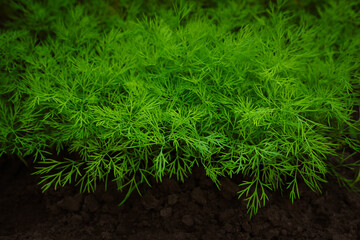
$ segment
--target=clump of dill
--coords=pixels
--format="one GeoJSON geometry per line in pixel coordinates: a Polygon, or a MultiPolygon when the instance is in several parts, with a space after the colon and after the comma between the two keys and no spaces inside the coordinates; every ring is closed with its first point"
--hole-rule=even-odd
{"type": "Polygon", "coordinates": [[[353,179],[345,179],[335,170],[340,166],[346,166],[355,172],[360,162],[347,163],[342,150],[348,148],[355,153],[360,151],[359,120],[353,117],[359,107],[360,65],[359,1],[276,1],[199,1],[189,2],[180,0],[161,4],[157,1],[99,1],[21,0],[2,4],[3,16],[0,27],[0,155],[7,154],[21,158],[25,163],[32,160],[42,178],[43,189],[74,183],[80,186],[80,191],[94,191],[98,181],[116,181],[119,190],[128,190],[122,204],[138,186],[153,177],[160,181],[167,175],[184,182],[194,165],[201,165],[216,185],[220,188],[219,177],[241,175],[245,177],[239,197],[244,196],[251,216],[257,213],[258,209],[267,199],[267,191],[289,189],[291,201],[299,197],[298,182],[303,180],[313,191],[321,191],[321,182],[326,182],[326,174],[336,175],[341,183],[354,190],[360,178],[359,174],[353,179]],[[329,157],[337,157],[337,162],[330,162],[329,157]]]}

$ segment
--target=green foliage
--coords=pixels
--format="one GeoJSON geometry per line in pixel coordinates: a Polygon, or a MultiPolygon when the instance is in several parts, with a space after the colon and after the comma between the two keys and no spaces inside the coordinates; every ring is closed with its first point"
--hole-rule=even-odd
{"type": "Polygon", "coordinates": [[[124,202],[135,189],[140,193],[139,184],[148,183],[152,176],[159,182],[167,175],[183,182],[196,164],[203,166],[207,175],[221,189],[219,177],[243,175],[239,197],[245,197],[250,217],[268,200],[267,191],[288,189],[291,201],[300,198],[298,183],[303,180],[312,191],[320,191],[327,174],[334,174],[343,185],[355,190],[360,174],[349,180],[340,175],[336,168],[344,166],[358,173],[360,162],[348,163],[341,152],[345,147],[360,153],[360,121],[352,116],[359,108],[360,72],[360,24],[359,1],[283,1],[172,1],[85,1],[50,1],[20,0],[1,5],[7,10],[0,32],[0,156],[4,154],[16,155],[24,161],[26,156],[33,159],[44,190],[74,183],[83,191],[94,191],[99,181],[115,181],[120,191],[128,190],[124,202]],[[338,159],[335,163],[330,161],[330,157],[338,159]]]}

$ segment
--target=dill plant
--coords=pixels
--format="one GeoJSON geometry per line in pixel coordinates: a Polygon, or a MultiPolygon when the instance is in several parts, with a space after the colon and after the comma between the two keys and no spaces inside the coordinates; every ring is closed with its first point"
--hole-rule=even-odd
{"type": "Polygon", "coordinates": [[[174,1],[160,4],[156,1],[86,1],[78,3],[74,0],[60,1],[45,1],[22,0],[1,5],[7,11],[1,25],[0,46],[1,87],[0,92],[0,156],[7,154],[35,164],[35,174],[41,174],[43,191],[74,183],[83,191],[95,191],[98,181],[115,181],[120,191],[128,190],[122,205],[135,189],[140,193],[139,185],[154,177],[159,182],[167,175],[183,182],[190,175],[193,165],[204,166],[207,175],[220,188],[219,178],[236,175],[244,176],[239,197],[244,197],[251,217],[266,203],[268,191],[289,189],[290,200],[300,198],[298,183],[303,180],[312,191],[321,191],[321,183],[326,182],[326,174],[334,174],[347,188],[358,191],[356,184],[360,179],[358,172],[353,179],[346,179],[336,170],[343,165],[356,173],[360,162],[347,163],[342,151],[346,148],[352,149],[353,155],[360,151],[359,120],[352,117],[359,107],[360,32],[359,1],[276,1],[174,1]]]}

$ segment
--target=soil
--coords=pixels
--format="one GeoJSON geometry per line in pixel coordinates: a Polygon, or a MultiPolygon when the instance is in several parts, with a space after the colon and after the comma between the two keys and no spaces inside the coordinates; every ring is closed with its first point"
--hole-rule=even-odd
{"type": "Polygon", "coordinates": [[[313,193],[305,184],[300,185],[301,198],[292,204],[286,191],[282,197],[280,192],[270,192],[266,206],[260,209],[257,215],[250,220],[244,201],[237,199],[238,179],[223,178],[221,192],[209,179],[202,168],[194,168],[193,173],[183,184],[173,179],[165,178],[162,183],[153,182],[151,188],[143,185],[141,198],[135,191],[122,207],[117,205],[125,194],[120,192],[112,184],[106,192],[103,185],[99,184],[96,193],[79,194],[78,188],[69,186],[56,190],[49,190],[42,194],[39,183],[39,177],[31,175],[33,169],[24,167],[21,162],[2,158],[0,162],[0,240],[24,239],[29,240],[66,240],[70,239],[83,240],[113,239],[140,240],[174,239],[179,240],[204,239],[208,240],[217,239],[320,239],[343,240],[360,239],[360,197],[340,186],[334,178],[328,177],[328,183],[323,184],[323,194],[313,193]]]}

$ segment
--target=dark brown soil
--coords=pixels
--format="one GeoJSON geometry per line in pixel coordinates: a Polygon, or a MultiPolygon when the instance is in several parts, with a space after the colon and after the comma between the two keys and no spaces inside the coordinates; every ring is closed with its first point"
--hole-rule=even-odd
{"type": "Polygon", "coordinates": [[[208,240],[217,239],[324,239],[343,240],[360,239],[360,198],[352,192],[340,187],[335,179],[329,178],[329,183],[323,185],[323,194],[316,194],[303,185],[301,187],[301,198],[292,204],[285,192],[283,196],[278,192],[270,193],[266,207],[260,209],[258,214],[251,220],[246,212],[245,202],[237,199],[236,192],[239,190],[235,179],[222,179],[222,187],[221,191],[206,177],[202,168],[195,168],[190,178],[183,185],[175,180],[164,179],[162,183],[154,182],[152,188],[144,186],[142,199],[135,191],[122,207],[117,206],[124,194],[116,191],[114,185],[106,192],[100,184],[95,194],[78,194],[78,189],[73,187],[62,188],[57,191],[49,190],[43,194],[37,184],[39,177],[29,175],[33,170],[25,167],[19,162],[1,159],[0,164],[0,240],[20,239],[35,240],[67,240],[71,239],[82,240],[112,239],[141,240],[173,239],[178,240],[204,239],[208,240]]]}

